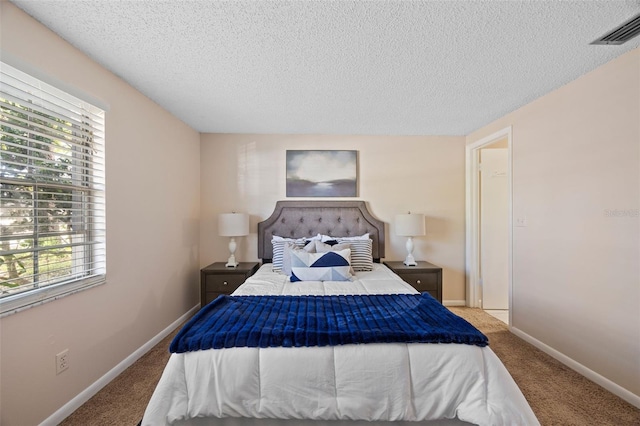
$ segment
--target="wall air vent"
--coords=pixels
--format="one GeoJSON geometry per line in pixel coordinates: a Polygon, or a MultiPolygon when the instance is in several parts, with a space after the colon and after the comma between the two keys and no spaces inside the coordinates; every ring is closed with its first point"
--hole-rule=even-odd
{"type": "Polygon", "coordinates": [[[619,45],[625,43],[639,34],[640,34],[640,14],[625,23],[605,35],[589,44],[598,45],[619,45]]]}

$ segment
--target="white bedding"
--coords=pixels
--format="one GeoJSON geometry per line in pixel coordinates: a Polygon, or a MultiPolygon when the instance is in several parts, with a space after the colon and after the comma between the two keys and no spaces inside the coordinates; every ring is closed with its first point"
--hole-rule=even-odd
{"type": "MultiPolygon", "coordinates": [[[[142,424],[151,426],[181,424],[230,424],[237,418],[392,421],[426,421],[440,419],[454,419],[480,425],[535,425],[539,424],[521,392],[491,348],[457,344],[417,344],[372,344],[295,348],[232,348],[172,354],[146,410],[142,424]]],[[[383,265],[377,264],[372,272],[358,272],[352,282],[290,282],[285,275],[272,272],[270,265],[263,265],[257,273],[236,290],[235,295],[315,295],[417,293],[414,289],[383,265]]]]}

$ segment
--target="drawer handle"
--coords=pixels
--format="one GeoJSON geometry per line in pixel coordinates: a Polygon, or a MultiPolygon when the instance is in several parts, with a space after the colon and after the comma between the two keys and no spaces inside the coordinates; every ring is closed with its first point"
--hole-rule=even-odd
{"type": "Polygon", "coordinates": [[[223,285],[227,286],[225,285],[228,285],[228,283],[229,282],[225,281],[224,280],[223,285]]]}
{"type": "Polygon", "coordinates": [[[421,280],[417,280],[416,282],[417,284],[421,284],[421,280]]]}

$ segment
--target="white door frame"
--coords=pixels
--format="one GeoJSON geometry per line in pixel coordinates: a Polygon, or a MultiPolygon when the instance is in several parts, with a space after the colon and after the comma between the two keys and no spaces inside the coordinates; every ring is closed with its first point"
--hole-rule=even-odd
{"type": "Polygon", "coordinates": [[[512,128],[510,126],[466,146],[466,304],[470,307],[481,307],[481,290],[479,272],[480,266],[479,262],[480,248],[479,199],[479,151],[483,147],[501,139],[507,138],[507,150],[508,162],[507,166],[508,182],[508,264],[509,312],[509,324],[511,324],[512,286],[512,153],[511,149],[512,141],[512,128]]]}

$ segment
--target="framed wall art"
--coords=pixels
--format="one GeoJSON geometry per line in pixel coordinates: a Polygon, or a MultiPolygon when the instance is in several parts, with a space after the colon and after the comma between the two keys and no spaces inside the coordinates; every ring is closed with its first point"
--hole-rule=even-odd
{"type": "Polygon", "coordinates": [[[286,150],[286,197],[357,197],[357,151],[353,150],[286,150]]]}

